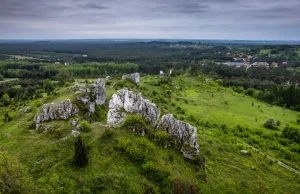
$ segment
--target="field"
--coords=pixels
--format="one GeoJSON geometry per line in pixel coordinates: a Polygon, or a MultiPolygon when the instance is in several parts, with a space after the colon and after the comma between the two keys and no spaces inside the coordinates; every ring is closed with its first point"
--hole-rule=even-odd
{"type": "Polygon", "coordinates": [[[150,152],[149,159],[162,172],[168,172],[170,177],[181,181],[185,188],[197,186],[202,193],[299,193],[300,187],[300,176],[293,172],[279,166],[276,162],[281,161],[295,169],[300,170],[299,161],[299,145],[289,141],[282,142],[281,131],[287,124],[296,128],[300,128],[296,121],[299,113],[280,107],[272,106],[247,96],[234,92],[229,88],[221,87],[221,83],[208,79],[204,75],[194,77],[187,75],[162,80],[157,76],[143,76],[139,87],[116,78],[107,81],[107,99],[120,88],[127,87],[137,92],[141,92],[145,97],[157,104],[163,114],[168,113],[197,127],[200,149],[207,162],[206,172],[208,183],[203,180],[204,175],[197,171],[197,166],[191,162],[184,159],[178,151],[164,148],[153,142],[134,134],[126,128],[115,128],[112,137],[106,139],[103,135],[108,128],[104,123],[96,122],[91,124],[91,132],[81,132],[83,139],[89,150],[89,165],[85,168],[77,168],[72,163],[74,148],[74,140],[69,133],[71,129],[70,121],[52,121],[47,123],[62,129],[62,133],[47,134],[37,132],[33,129],[27,129],[28,121],[32,121],[35,112],[42,103],[56,102],[68,98],[74,99],[72,86],[64,88],[58,88],[55,95],[48,96],[45,94],[41,100],[29,101],[25,104],[34,108],[32,113],[19,113],[19,109],[25,105],[0,109],[1,115],[10,110],[10,114],[13,118],[12,122],[4,123],[0,115],[0,149],[5,150],[14,155],[25,165],[33,179],[41,190],[51,193],[73,193],[77,191],[81,193],[123,193],[142,193],[146,190],[159,192],[164,187],[160,184],[168,184],[168,179],[163,179],[164,183],[148,177],[143,170],[143,163],[137,162],[118,149],[119,142],[128,139],[135,144],[142,142],[149,147],[150,152]],[[262,126],[267,118],[272,118],[281,123],[277,130],[266,129],[262,126]],[[248,147],[245,143],[249,144],[276,159],[276,161],[271,160],[248,147]],[[243,154],[240,150],[247,150],[248,154],[243,154]]]}

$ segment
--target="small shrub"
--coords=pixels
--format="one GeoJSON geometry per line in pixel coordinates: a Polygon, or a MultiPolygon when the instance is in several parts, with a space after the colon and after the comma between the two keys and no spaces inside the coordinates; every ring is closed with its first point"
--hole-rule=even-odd
{"type": "Polygon", "coordinates": [[[223,124],[220,126],[222,130],[225,130],[227,128],[226,124],[223,124]]]}
{"type": "Polygon", "coordinates": [[[167,145],[168,141],[168,137],[169,139],[167,132],[162,130],[159,130],[153,133],[153,135],[154,141],[157,142],[160,146],[164,146],[167,145]]]}
{"type": "Polygon", "coordinates": [[[147,126],[143,117],[141,116],[135,115],[131,115],[127,117],[122,127],[125,128],[129,129],[138,134],[143,136],[150,133],[150,131],[147,126]]]}
{"type": "Polygon", "coordinates": [[[80,121],[80,124],[81,128],[80,126],[81,131],[86,132],[90,132],[91,130],[90,124],[86,121],[82,121],[81,123],[80,121]]]}
{"type": "Polygon", "coordinates": [[[110,129],[106,129],[102,135],[101,136],[102,139],[112,139],[114,137],[115,133],[114,131],[110,129]]]}
{"type": "Polygon", "coordinates": [[[153,155],[154,151],[154,147],[152,143],[147,139],[146,138],[142,138],[138,139],[135,143],[133,142],[129,139],[124,139],[122,138],[118,140],[118,148],[126,154],[132,161],[141,163],[146,161],[150,159],[153,155]]]}
{"type": "Polygon", "coordinates": [[[152,162],[153,161],[149,161],[142,165],[142,168],[145,176],[151,180],[152,180],[158,183],[162,183],[164,180],[165,179],[169,179],[167,178],[171,175],[170,174],[169,172],[164,170],[157,165],[152,162]]]}
{"type": "Polygon", "coordinates": [[[276,122],[275,123],[274,119],[270,118],[266,120],[264,124],[264,127],[269,129],[273,129],[276,130],[277,129],[276,122]]]}

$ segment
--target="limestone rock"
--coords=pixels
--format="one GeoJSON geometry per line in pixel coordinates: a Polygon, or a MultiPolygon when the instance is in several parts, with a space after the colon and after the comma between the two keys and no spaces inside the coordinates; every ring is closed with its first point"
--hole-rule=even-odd
{"type": "Polygon", "coordinates": [[[80,134],[80,132],[76,130],[72,130],[71,132],[71,136],[76,137],[78,137],[80,134]]]}
{"type": "Polygon", "coordinates": [[[89,96],[78,96],[80,97],[76,97],[76,99],[84,104],[88,104],[90,101],[90,100],[89,96]]]}
{"type": "Polygon", "coordinates": [[[93,85],[92,83],[93,88],[93,92],[92,90],[95,99],[95,103],[98,105],[104,104],[106,100],[106,95],[105,80],[103,79],[97,79],[93,85]]]}
{"type": "Polygon", "coordinates": [[[109,80],[110,78],[110,76],[106,76],[105,80],[109,80]]]}
{"type": "Polygon", "coordinates": [[[163,116],[159,124],[158,123],[158,128],[160,128],[166,130],[169,135],[169,137],[174,138],[175,142],[175,146],[179,148],[184,156],[185,157],[191,159],[193,159],[195,155],[199,154],[200,153],[199,146],[197,140],[197,129],[191,125],[182,121],[178,120],[175,119],[172,114],[168,114],[163,116]]]}
{"type": "Polygon", "coordinates": [[[78,123],[78,119],[74,119],[71,121],[71,124],[74,128],[78,123]]]}
{"type": "Polygon", "coordinates": [[[20,112],[25,113],[30,113],[32,110],[33,109],[29,106],[25,107],[20,110],[20,112]]]}
{"type": "Polygon", "coordinates": [[[138,73],[135,73],[131,74],[123,75],[122,78],[124,80],[129,79],[133,81],[138,85],[139,85],[140,81],[140,74],[138,73]]]}
{"type": "Polygon", "coordinates": [[[100,105],[105,103],[106,99],[106,95],[105,80],[103,79],[98,79],[90,86],[92,86],[92,90],[87,87],[82,87],[78,89],[76,93],[81,95],[76,97],[76,99],[84,104],[88,104],[89,106],[89,112],[95,112],[95,105],[100,105]]]}
{"type": "Polygon", "coordinates": [[[164,72],[162,71],[160,71],[160,78],[164,78],[164,72]]]}
{"type": "Polygon", "coordinates": [[[155,126],[158,119],[160,115],[160,112],[156,105],[143,97],[142,94],[137,94],[125,88],[118,91],[117,93],[113,94],[113,95],[109,103],[109,110],[108,114],[107,119],[108,124],[115,126],[120,124],[123,122],[127,115],[127,113],[131,113],[136,114],[143,116],[145,120],[155,126]]]}
{"type": "Polygon", "coordinates": [[[44,104],[36,114],[34,118],[34,120],[37,124],[41,123],[45,121],[61,119],[66,120],[76,113],[78,113],[78,111],[77,107],[73,106],[69,98],[65,100],[57,103],[45,104],[44,104]]]}

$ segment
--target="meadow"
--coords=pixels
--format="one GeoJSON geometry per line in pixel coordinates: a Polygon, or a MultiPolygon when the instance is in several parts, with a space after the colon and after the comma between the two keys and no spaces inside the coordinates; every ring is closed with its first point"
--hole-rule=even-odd
{"type": "MultiPolygon", "coordinates": [[[[124,126],[114,129],[109,129],[105,122],[97,122],[91,123],[89,132],[81,132],[82,139],[88,149],[89,165],[83,169],[73,165],[74,145],[74,138],[70,136],[70,119],[66,121],[53,121],[46,123],[55,127],[55,131],[51,133],[39,133],[32,126],[32,121],[35,113],[43,103],[57,102],[67,98],[75,100],[73,93],[73,85],[55,89],[55,93],[50,95],[44,94],[42,99],[30,100],[13,107],[0,108],[0,150],[17,157],[21,164],[25,166],[36,187],[34,191],[38,193],[177,193],[289,193],[294,194],[300,192],[300,175],[279,166],[276,162],[281,161],[295,169],[300,171],[300,145],[282,137],[282,131],[286,124],[300,130],[300,126],[296,121],[299,116],[298,112],[281,107],[273,106],[259,101],[242,93],[236,93],[230,88],[224,88],[221,81],[214,81],[203,75],[195,76],[185,74],[184,76],[170,77],[162,79],[157,76],[144,75],[141,79],[140,87],[131,82],[113,78],[106,82],[107,96],[107,102],[113,93],[125,86],[136,92],[140,92],[148,99],[157,104],[162,114],[171,113],[177,118],[196,126],[198,130],[198,140],[202,154],[206,159],[206,174],[201,169],[201,165],[183,158],[177,150],[166,148],[146,137],[141,137],[135,134],[124,126]],[[276,130],[264,128],[264,124],[268,117],[281,122],[276,130]],[[249,148],[246,143],[277,159],[274,161],[249,148]],[[30,105],[34,110],[30,113],[19,113],[20,108],[30,105]],[[3,122],[4,115],[7,111],[12,118],[10,122],[3,122]],[[175,182],[176,187],[174,192],[170,185],[175,182]],[[247,149],[247,153],[240,152],[247,149]]],[[[145,125],[156,135],[155,129],[145,125]]]]}

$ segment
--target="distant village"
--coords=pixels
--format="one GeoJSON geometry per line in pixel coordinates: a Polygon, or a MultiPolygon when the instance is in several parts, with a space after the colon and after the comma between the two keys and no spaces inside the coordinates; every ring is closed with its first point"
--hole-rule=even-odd
{"type": "MultiPolygon", "coordinates": [[[[266,62],[252,62],[254,63],[248,62],[255,57],[251,56],[253,55],[241,54],[237,54],[233,56],[234,61],[232,62],[227,62],[222,64],[232,67],[238,67],[236,68],[243,67],[264,67],[268,69],[271,68],[275,68],[279,66],[280,65],[278,62],[274,62],[271,64],[270,64],[266,62]]],[[[280,64],[284,65],[287,65],[288,63],[289,62],[285,61],[280,64]]],[[[227,52],[226,55],[229,56],[232,54],[229,52],[227,52]]]]}

